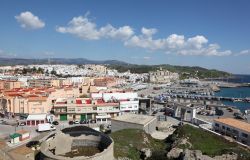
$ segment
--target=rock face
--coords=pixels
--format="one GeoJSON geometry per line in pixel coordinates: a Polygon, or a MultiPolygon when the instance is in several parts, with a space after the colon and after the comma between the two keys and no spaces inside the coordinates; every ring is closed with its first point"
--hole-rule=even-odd
{"type": "Polygon", "coordinates": [[[183,155],[182,159],[185,160],[214,160],[214,159],[206,155],[203,155],[201,151],[199,150],[193,150],[185,149],[184,153],[183,151],[183,155]]]}
{"type": "Polygon", "coordinates": [[[181,149],[177,148],[173,148],[167,155],[169,159],[177,159],[177,158],[181,160],[237,160],[237,154],[234,153],[230,154],[224,154],[220,156],[210,157],[206,155],[203,155],[201,151],[199,150],[193,150],[185,149],[184,151],[181,149]]]}
{"type": "Polygon", "coordinates": [[[220,156],[215,156],[214,159],[217,160],[237,160],[238,157],[237,154],[233,153],[231,154],[224,154],[220,156]]]}
{"type": "Polygon", "coordinates": [[[173,148],[169,151],[171,152],[168,152],[167,157],[170,159],[175,159],[179,158],[181,154],[183,151],[183,149],[177,148],[173,148]]]}
{"type": "Polygon", "coordinates": [[[144,148],[140,150],[143,155],[144,159],[149,159],[147,158],[151,157],[152,153],[150,149],[148,148],[144,148]]]}

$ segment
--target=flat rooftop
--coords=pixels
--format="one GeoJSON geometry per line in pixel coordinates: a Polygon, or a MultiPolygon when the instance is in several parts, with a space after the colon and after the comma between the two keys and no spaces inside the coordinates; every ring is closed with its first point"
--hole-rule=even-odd
{"type": "Polygon", "coordinates": [[[240,129],[249,133],[250,131],[250,123],[245,122],[231,118],[220,118],[218,119],[214,119],[215,122],[219,122],[232,127],[240,129]]]}
{"type": "Polygon", "coordinates": [[[28,114],[27,120],[45,120],[47,116],[46,114],[30,114],[29,116],[28,114]]]}
{"type": "Polygon", "coordinates": [[[137,124],[146,125],[146,124],[154,119],[157,119],[153,116],[151,116],[136,114],[126,114],[122,115],[111,119],[113,120],[125,122],[137,124]]]}

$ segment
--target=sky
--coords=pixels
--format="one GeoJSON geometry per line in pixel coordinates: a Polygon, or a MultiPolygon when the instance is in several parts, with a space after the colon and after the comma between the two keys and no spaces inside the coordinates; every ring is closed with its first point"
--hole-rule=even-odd
{"type": "Polygon", "coordinates": [[[136,64],[164,64],[194,66],[199,66],[211,69],[216,69],[239,74],[250,74],[250,0],[153,0],[128,0],[124,1],[110,0],[105,1],[91,0],[22,0],[4,0],[0,2],[0,57],[27,58],[85,58],[93,60],[119,60],[136,64]]]}

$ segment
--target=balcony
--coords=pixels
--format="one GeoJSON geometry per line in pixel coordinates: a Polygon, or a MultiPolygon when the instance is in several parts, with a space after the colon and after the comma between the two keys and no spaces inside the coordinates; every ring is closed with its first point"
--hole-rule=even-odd
{"type": "Polygon", "coordinates": [[[111,110],[97,110],[97,113],[116,113],[120,112],[120,109],[115,109],[111,110]]]}
{"type": "Polygon", "coordinates": [[[91,107],[95,105],[91,104],[77,104],[73,103],[71,104],[54,104],[54,107],[91,107]]]}
{"type": "Polygon", "coordinates": [[[67,112],[67,110],[56,110],[55,108],[54,113],[57,114],[66,114],[67,112]]]}

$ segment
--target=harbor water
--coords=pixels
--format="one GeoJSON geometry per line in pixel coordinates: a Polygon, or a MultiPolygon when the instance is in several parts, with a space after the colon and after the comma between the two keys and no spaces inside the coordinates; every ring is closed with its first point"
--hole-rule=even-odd
{"type": "MultiPolygon", "coordinates": [[[[243,98],[250,97],[250,87],[239,87],[235,88],[221,88],[220,92],[216,92],[215,95],[218,96],[226,97],[243,98]]],[[[233,106],[235,106],[243,112],[245,111],[243,110],[250,109],[250,103],[244,102],[236,102],[228,101],[224,101],[222,102],[226,105],[233,106]]]]}

